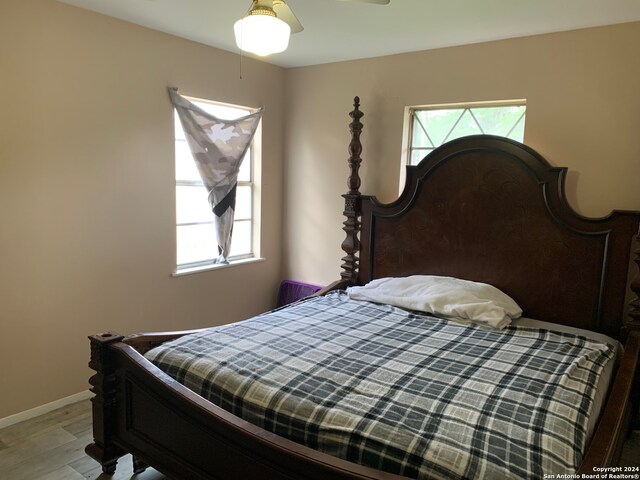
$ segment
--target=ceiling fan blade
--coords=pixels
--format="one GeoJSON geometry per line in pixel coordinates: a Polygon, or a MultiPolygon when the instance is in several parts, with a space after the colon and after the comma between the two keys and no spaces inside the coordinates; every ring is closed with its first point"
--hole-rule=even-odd
{"type": "Polygon", "coordinates": [[[272,7],[278,18],[286,23],[290,26],[292,34],[302,32],[304,28],[299,21],[289,6],[282,0],[273,0],[273,7],[272,7]]]}
{"type": "Polygon", "coordinates": [[[382,5],[386,5],[390,3],[390,0],[338,0],[341,1],[363,3],[377,4],[382,5]]]}

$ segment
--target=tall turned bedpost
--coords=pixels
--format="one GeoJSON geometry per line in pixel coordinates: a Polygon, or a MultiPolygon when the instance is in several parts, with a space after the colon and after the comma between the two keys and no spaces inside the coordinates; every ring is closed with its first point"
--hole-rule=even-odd
{"type": "Polygon", "coordinates": [[[349,191],[342,196],[345,200],[345,206],[343,214],[346,218],[343,224],[343,231],[347,234],[341,246],[346,255],[341,260],[343,260],[341,278],[355,283],[358,272],[358,254],[360,247],[360,242],[358,236],[360,229],[360,199],[361,195],[359,190],[361,182],[358,172],[361,162],[362,145],[360,141],[360,136],[363,126],[360,120],[364,114],[359,109],[360,101],[357,95],[354,99],[354,110],[348,114],[353,120],[349,125],[351,133],[351,141],[349,145],[349,157],[348,162],[350,170],[350,174],[347,182],[349,191]]]}
{"type": "Polygon", "coordinates": [[[638,269],[631,283],[630,287],[636,297],[630,302],[629,319],[628,325],[631,329],[640,330],[640,231],[636,238],[636,246],[634,250],[634,261],[638,267],[638,269]]]}
{"type": "Polygon", "coordinates": [[[115,373],[116,367],[113,353],[109,347],[111,343],[120,341],[125,337],[110,332],[104,334],[90,336],[91,346],[91,358],[88,366],[97,372],[89,381],[92,386],[91,391],[96,395],[91,399],[93,415],[93,430],[94,442],[85,447],[85,452],[101,464],[103,472],[107,474],[114,474],[118,458],[127,453],[112,444],[112,437],[115,426],[116,392],[116,377],[115,373]]]}
{"type": "MultiPolygon", "coordinates": [[[[640,335],[640,231],[636,237],[636,244],[633,254],[634,256],[633,261],[637,266],[637,270],[631,282],[630,287],[634,295],[634,297],[630,303],[628,315],[629,317],[625,323],[625,335],[640,335]]],[[[640,365],[636,365],[635,379],[630,399],[632,404],[632,418],[631,422],[633,430],[640,429],[640,365]]]]}

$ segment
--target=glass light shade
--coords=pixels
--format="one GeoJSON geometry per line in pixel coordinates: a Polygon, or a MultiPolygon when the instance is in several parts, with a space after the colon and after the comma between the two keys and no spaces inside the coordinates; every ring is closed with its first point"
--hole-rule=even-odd
{"type": "Polygon", "coordinates": [[[258,14],[251,14],[237,21],[234,25],[235,36],[238,47],[243,50],[260,56],[264,56],[285,51],[288,45],[290,33],[290,28],[288,24],[274,16],[258,14]]]}

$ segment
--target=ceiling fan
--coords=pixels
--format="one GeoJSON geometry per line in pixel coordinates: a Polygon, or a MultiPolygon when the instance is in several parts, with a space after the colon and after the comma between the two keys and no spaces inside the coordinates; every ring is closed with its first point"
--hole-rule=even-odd
{"type": "MultiPolygon", "coordinates": [[[[246,16],[236,22],[234,28],[237,46],[242,50],[264,56],[285,51],[288,45],[289,35],[301,32],[304,28],[288,5],[282,0],[252,0],[252,4],[246,16]]],[[[390,0],[339,0],[349,2],[385,5],[390,3],[390,0]]]]}

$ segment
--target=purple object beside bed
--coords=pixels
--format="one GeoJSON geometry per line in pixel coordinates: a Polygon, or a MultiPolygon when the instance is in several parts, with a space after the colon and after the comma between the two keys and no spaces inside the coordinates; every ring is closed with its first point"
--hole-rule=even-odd
{"type": "Polygon", "coordinates": [[[311,295],[315,293],[321,289],[321,286],[288,280],[285,280],[281,282],[278,292],[277,307],[281,307],[311,295]]]}

